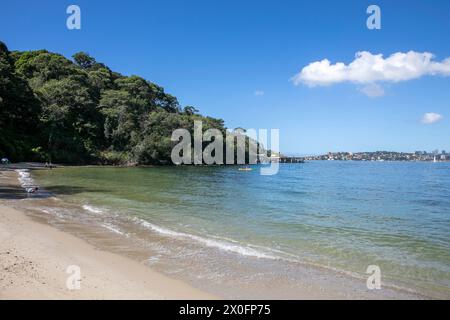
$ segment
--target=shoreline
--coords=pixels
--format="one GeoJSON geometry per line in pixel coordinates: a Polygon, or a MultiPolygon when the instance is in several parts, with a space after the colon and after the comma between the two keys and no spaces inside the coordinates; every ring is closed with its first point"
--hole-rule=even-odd
{"type": "MultiPolygon", "coordinates": [[[[432,297],[415,292],[383,285],[383,292],[370,292],[365,289],[365,278],[356,278],[338,271],[331,271],[326,268],[305,264],[299,262],[285,265],[280,270],[276,260],[263,262],[265,266],[270,265],[280,273],[274,273],[270,279],[261,279],[256,283],[248,283],[242,287],[238,277],[234,277],[228,286],[196,281],[202,277],[192,279],[200,269],[191,270],[175,276],[166,269],[147,264],[149,254],[134,247],[127,235],[121,225],[117,230],[111,224],[105,234],[104,225],[100,225],[102,232],[98,234],[98,226],[69,222],[64,226],[48,219],[47,215],[41,215],[40,210],[48,214],[47,210],[38,209],[40,201],[52,201],[46,206],[52,206],[54,202],[65,203],[48,194],[41,198],[18,201],[2,202],[5,187],[18,192],[21,196],[8,198],[19,200],[29,198],[20,185],[17,169],[40,169],[38,163],[32,168],[22,163],[7,171],[0,170],[0,234],[2,234],[3,221],[7,221],[12,216],[23,216],[11,228],[16,224],[22,224],[25,230],[33,230],[33,223],[49,228],[45,231],[42,227],[32,238],[23,239],[22,246],[29,247],[28,243],[36,244],[35,239],[40,239],[42,234],[52,234],[51,229],[61,234],[63,246],[72,241],[65,238],[73,238],[89,247],[87,257],[84,251],[77,253],[84,261],[88,259],[95,264],[94,273],[90,269],[91,280],[98,281],[104,292],[99,296],[100,291],[86,293],[83,297],[73,292],[61,294],[61,290],[67,291],[64,281],[58,280],[59,287],[50,290],[55,299],[197,299],[234,298],[237,291],[245,288],[246,292],[241,298],[280,299],[340,299],[390,299],[428,299],[432,297]],[[97,262],[98,252],[113,255],[121,259],[121,268],[113,270],[108,280],[104,279],[101,270],[110,259],[100,258],[97,262]],[[279,276],[291,271],[293,267],[296,271],[295,284],[294,288],[287,282],[281,285],[279,276]],[[155,273],[162,287],[155,288],[151,286],[140,288],[142,278],[149,279],[154,283],[155,273]],[[129,272],[128,264],[146,269],[149,274],[136,279],[137,272],[129,272]],[[271,295],[261,294],[261,290],[275,281],[280,287],[271,291],[271,295]],[[137,283],[137,287],[121,289],[122,294],[117,296],[117,287],[123,286],[123,277],[127,278],[126,284],[137,283]],[[6,210],[18,211],[7,215],[2,214],[6,210]],[[140,292],[148,292],[144,297],[140,292]],[[188,293],[180,296],[181,291],[188,293]],[[177,288],[181,282],[182,288],[177,288]],[[25,203],[32,205],[27,207],[25,203]],[[119,233],[121,238],[118,242],[119,233]]],[[[238,264],[253,268],[257,260],[241,257],[238,264]]],[[[69,251],[74,249],[60,250],[56,257],[65,262],[70,256],[69,251]]],[[[169,258],[179,270],[184,269],[187,262],[190,266],[191,262],[174,260],[171,255],[169,258]]],[[[33,252],[45,252],[44,260],[52,260],[54,256],[46,252],[46,246],[40,246],[33,252]]],[[[0,299],[6,298],[2,295],[3,268],[0,264],[0,299]]],[[[52,243],[61,241],[59,237],[48,239],[49,247],[53,248],[52,243]]],[[[42,259],[39,254],[29,258],[31,264],[42,259]]],[[[23,286],[28,286],[31,270],[23,276],[27,281],[23,286]]],[[[61,268],[59,276],[67,279],[68,275],[61,268]]],[[[6,299],[19,299],[24,298],[10,294],[6,299]]],[[[0,247],[0,258],[5,250],[3,243],[0,247]]],[[[13,239],[17,236],[13,233],[4,239],[13,239]]],[[[55,267],[46,265],[44,273],[55,267]]],[[[150,243],[158,240],[153,236],[149,239],[150,243]]],[[[74,206],[66,206],[71,213],[74,206]]],[[[219,261],[210,259],[210,263],[215,264],[219,261]]],[[[49,282],[57,280],[50,277],[49,282]]],[[[15,281],[22,281],[19,276],[15,281]]],[[[30,299],[41,299],[35,296],[30,299]]],[[[133,229],[131,234],[139,230],[133,229]]],[[[38,288],[44,287],[38,284],[38,288]]],[[[79,213],[77,208],[74,212],[79,213]]]]}
{"type": "Polygon", "coordinates": [[[23,192],[20,187],[14,171],[0,170],[0,299],[31,299],[35,300],[46,299],[192,299],[197,300],[218,298],[210,294],[197,289],[181,281],[170,278],[153,270],[147,266],[124,256],[98,249],[84,240],[56,228],[13,207],[9,199],[16,199],[16,195],[23,192]],[[68,266],[80,266],[81,275],[80,290],[70,290],[66,285],[68,278],[75,273],[67,273],[68,266]]]}

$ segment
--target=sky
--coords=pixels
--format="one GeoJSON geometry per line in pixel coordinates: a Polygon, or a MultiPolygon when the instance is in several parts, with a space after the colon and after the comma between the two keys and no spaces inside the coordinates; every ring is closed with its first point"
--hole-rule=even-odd
{"type": "Polygon", "coordinates": [[[139,75],[162,86],[178,98],[181,105],[194,105],[203,114],[224,119],[226,127],[233,128],[280,129],[280,152],[294,155],[319,154],[334,151],[367,151],[386,150],[412,152],[418,150],[450,150],[450,58],[450,18],[450,0],[342,1],[204,0],[126,1],[42,0],[33,2],[3,1],[0,5],[0,41],[5,42],[10,50],[29,50],[46,49],[69,57],[79,51],[85,51],[114,70],[126,75],[139,75]],[[67,7],[73,3],[81,8],[81,30],[70,30],[66,27],[67,7]],[[370,15],[365,11],[374,3],[381,9],[381,29],[368,29],[366,22],[370,15]]]}

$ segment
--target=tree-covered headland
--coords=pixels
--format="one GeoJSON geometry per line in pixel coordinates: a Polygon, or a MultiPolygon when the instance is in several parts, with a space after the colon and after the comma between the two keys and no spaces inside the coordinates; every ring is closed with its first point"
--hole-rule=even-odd
{"type": "Polygon", "coordinates": [[[13,161],[51,161],[56,163],[77,164],[163,164],[170,163],[171,151],[175,142],[171,141],[171,134],[176,129],[183,128],[193,132],[194,120],[201,120],[205,131],[213,127],[225,133],[224,120],[199,115],[195,107],[189,106],[182,108],[175,97],[165,92],[162,87],[138,76],[125,76],[113,71],[106,65],[97,61],[86,53],[81,52],[74,54],[72,61],[61,55],[44,50],[19,52],[15,51],[10,52],[4,43],[0,41],[0,156],[6,156],[13,161]]]}

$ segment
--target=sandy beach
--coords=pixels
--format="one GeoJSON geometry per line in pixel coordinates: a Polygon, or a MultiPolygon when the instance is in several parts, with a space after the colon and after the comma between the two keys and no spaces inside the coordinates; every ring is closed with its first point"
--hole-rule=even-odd
{"type": "Polygon", "coordinates": [[[213,296],[196,289],[180,281],[171,279],[134,260],[113,253],[102,251],[72,235],[56,229],[13,208],[12,202],[25,196],[17,181],[17,172],[2,169],[0,173],[0,299],[211,299],[213,296]],[[73,281],[74,271],[70,266],[78,266],[80,271],[80,282],[73,281]],[[80,289],[69,285],[80,283],[80,289]]]}

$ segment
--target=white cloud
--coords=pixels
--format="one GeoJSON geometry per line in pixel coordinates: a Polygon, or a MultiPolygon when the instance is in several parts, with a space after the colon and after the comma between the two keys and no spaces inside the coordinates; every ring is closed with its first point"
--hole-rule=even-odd
{"type": "Polygon", "coordinates": [[[425,113],[422,118],[422,123],[425,124],[432,124],[437,122],[443,119],[443,116],[439,114],[430,112],[432,113],[425,113]]]}
{"type": "Polygon", "coordinates": [[[375,83],[371,83],[371,84],[366,85],[358,90],[360,91],[369,97],[373,98],[385,96],[385,91],[381,85],[375,83]]]}
{"type": "Polygon", "coordinates": [[[333,64],[327,59],[310,63],[291,79],[295,85],[303,84],[310,87],[330,85],[345,82],[349,82],[363,84],[369,84],[379,82],[397,82],[415,79],[428,75],[450,76],[450,57],[440,62],[435,61],[433,54],[426,52],[421,53],[412,51],[406,53],[398,52],[393,54],[386,58],[381,54],[373,54],[366,51],[357,52],[353,61],[347,65],[341,62],[333,64]]]}
{"type": "Polygon", "coordinates": [[[264,91],[260,90],[256,90],[255,92],[254,90],[254,95],[257,96],[262,96],[266,93],[264,91]]]}

